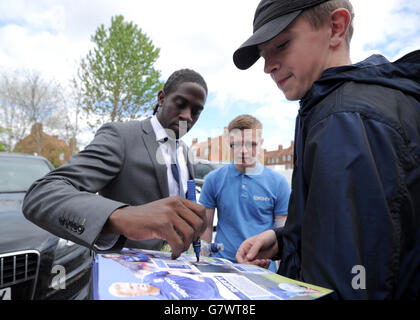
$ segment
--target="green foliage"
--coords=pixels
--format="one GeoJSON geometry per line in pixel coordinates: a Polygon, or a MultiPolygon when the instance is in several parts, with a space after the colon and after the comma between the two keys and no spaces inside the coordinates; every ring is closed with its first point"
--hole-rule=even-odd
{"type": "Polygon", "coordinates": [[[50,159],[52,160],[49,159],[49,160],[51,163],[54,167],[55,168],[59,168],[57,167],[61,166],[61,163],[58,161],[54,159],[50,159]]]}
{"type": "Polygon", "coordinates": [[[111,25],[107,30],[102,24],[91,38],[95,45],[94,49],[89,52],[85,59],[82,59],[79,71],[84,109],[88,114],[92,113],[100,118],[95,125],[97,125],[104,121],[119,121],[138,118],[153,109],[153,104],[156,100],[157,93],[163,87],[163,83],[159,80],[161,74],[153,66],[159,56],[159,49],[155,48],[151,40],[133,22],[124,22],[123,16],[119,15],[111,18],[111,25]]]}
{"type": "Polygon", "coordinates": [[[4,127],[0,126],[0,152],[6,152],[11,151],[8,149],[10,149],[5,141],[3,140],[4,136],[5,133],[11,129],[2,128],[4,127]]]}

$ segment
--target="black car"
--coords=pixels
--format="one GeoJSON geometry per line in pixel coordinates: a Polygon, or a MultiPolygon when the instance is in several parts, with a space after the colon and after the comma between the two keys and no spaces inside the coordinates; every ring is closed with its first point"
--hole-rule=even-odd
{"type": "MultiPolygon", "coordinates": [[[[206,177],[210,172],[223,166],[229,164],[226,162],[212,162],[207,160],[201,159],[196,159],[194,166],[195,176],[197,199],[198,202],[201,191],[201,189],[204,183],[206,177]]],[[[218,221],[217,210],[216,208],[213,221],[213,239],[214,241],[216,230],[217,223],[218,221]]]]}
{"type": "Polygon", "coordinates": [[[206,160],[201,159],[197,159],[194,165],[195,177],[196,185],[200,187],[203,185],[205,178],[210,172],[223,166],[229,163],[224,162],[214,162],[206,160]]]}
{"type": "Polygon", "coordinates": [[[21,208],[25,193],[33,182],[53,169],[51,163],[43,157],[0,152],[0,300],[61,299],[91,299],[93,290],[92,268],[93,254],[89,249],[60,238],[40,228],[25,218],[22,213],[21,208]]]}

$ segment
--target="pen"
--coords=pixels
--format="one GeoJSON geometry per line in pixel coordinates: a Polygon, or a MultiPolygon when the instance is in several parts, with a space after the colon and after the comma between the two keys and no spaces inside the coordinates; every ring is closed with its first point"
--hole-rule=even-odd
{"type": "MultiPolygon", "coordinates": [[[[195,181],[193,180],[188,180],[187,183],[187,198],[188,200],[196,202],[196,196],[195,185],[195,181]]],[[[201,248],[201,242],[199,237],[196,241],[193,241],[193,248],[196,255],[197,261],[198,263],[199,261],[200,254],[201,248]]]]}

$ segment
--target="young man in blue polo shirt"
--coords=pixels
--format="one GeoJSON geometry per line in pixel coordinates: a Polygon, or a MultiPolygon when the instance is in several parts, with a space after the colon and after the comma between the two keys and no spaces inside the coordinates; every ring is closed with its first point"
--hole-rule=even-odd
{"type": "MultiPolygon", "coordinates": [[[[290,192],[290,187],[285,177],[263,166],[257,159],[262,149],[262,125],[259,120],[249,115],[240,115],[230,122],[228,127],[230,148],[233,155],[233,162],[212,172],[207,176],[200,195],[200,203],[206,207],[207,229],[200,238],[211,243],[214,212],[217,207],[218,219],[215,242],[224,244],[224,250],[215,253],[211,256],[224,258],[236,263],[235,254],[243,240],[276,226],[283,226],[287,215],[290,192]]],[[[269,269],[275,272],[277,271],[275,263],[271,261],[269,269]]]]}

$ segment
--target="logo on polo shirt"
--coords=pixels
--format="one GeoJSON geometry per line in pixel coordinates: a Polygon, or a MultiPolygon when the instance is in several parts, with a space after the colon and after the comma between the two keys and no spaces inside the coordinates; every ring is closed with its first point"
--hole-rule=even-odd
{"type": "Polygon", "coordinates": [[[270,198],[267,197],[254,195],[253,200],[260,201],[270,201],[270,198]]]}

